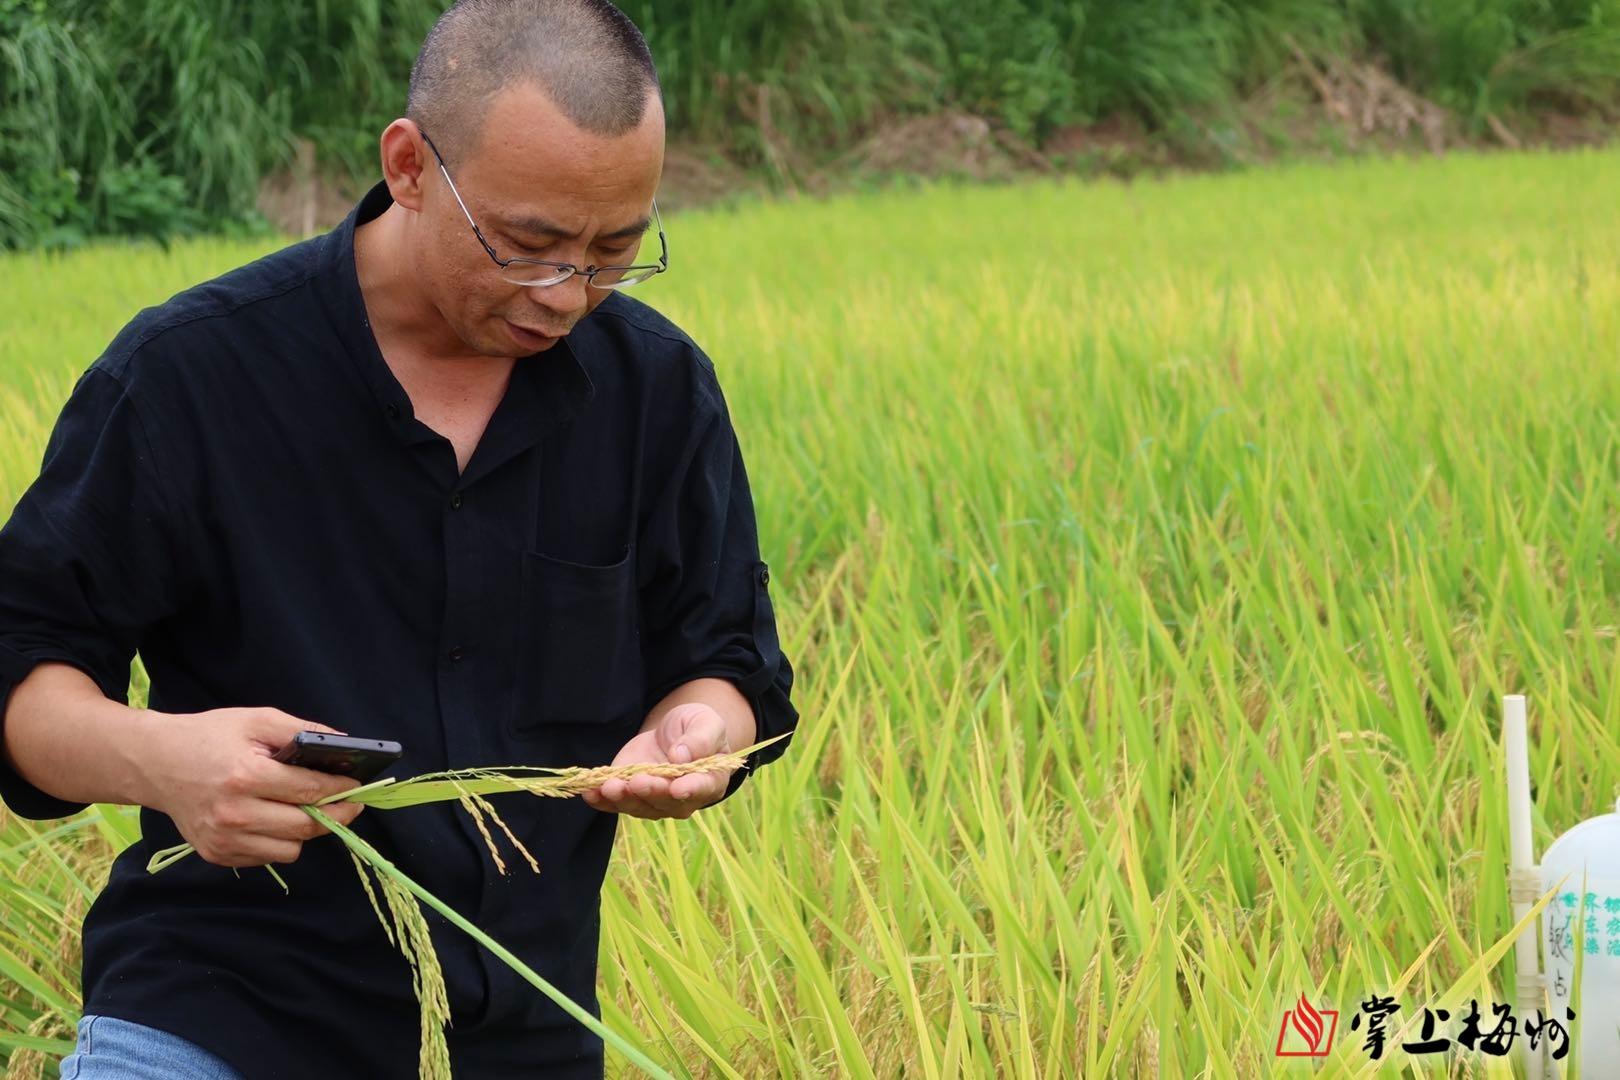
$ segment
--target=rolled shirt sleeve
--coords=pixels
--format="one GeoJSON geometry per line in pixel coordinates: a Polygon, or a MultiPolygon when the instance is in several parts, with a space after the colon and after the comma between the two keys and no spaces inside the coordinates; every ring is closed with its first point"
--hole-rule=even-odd
{"type": "MultiPolygon", "coordinates": [[[[39,476],[22,495],[0,533],[0,724],[13,689],[42,661],[71,663],[92,678],[109,700],[127,701],[130,667],[144,630],[173,609],[178,594],[176,542],[150,439],[121,380],[97,366],[81,374],[49,435],[39,476]]],[[[27,781],[0,754],[0,798],[19,815],[36,820],[72,815],[87,806],[53,797],[27,781]]]]}
{"type": "MultiPolygon", "coordinates": [[[[731,680],[754,709],[758,741],[795,730],[799,716],[790,698],[794,672],[780,645],[770,591],[770,570],[760,555],[754,507],[743,458],[717,378],[709,360],[699,353],[693,365],[689,423],[682,426],[670,469],[642,529],[643,567],[650,576],[640,590],[648,710],[678,685],[704,676],[731,680]]],[[[721,801],[736,792],[751,771],[782,756],[792,736],[750,754],[744,767],[733,773],[721,801]]]]}

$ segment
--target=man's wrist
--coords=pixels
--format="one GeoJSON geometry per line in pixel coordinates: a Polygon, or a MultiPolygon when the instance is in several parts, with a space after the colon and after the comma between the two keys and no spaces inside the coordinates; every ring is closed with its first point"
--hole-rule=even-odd
{"type": "Polygon", "coordinates": [[[163,736],[172,728],[167,722],[174,718],[147,708],[132,709],[117,727],[118,735],[109,742],[114,760],[121,804],[158,808],[163,794],[152,785],[152,778],[160,771],[155,768],[155,755],[162,753],[163,736]]]}
{"type": "Polygon", "coordinates": [[[752,702],[744,695],[733,680],[723,680],[724,689],[716,706],[725,721],[726,738],[728,742],[727,752],[735,752],[754,744],[758,727],[758,720],[752,702]]]}
{"type": "Polygon", "coordinates": [[[142,711],[106,696],[84,669],[64,661],[43,661],[34,665],[27,676],[12,689],[5,717],[5,749],[9,766],[25,781],[58,801],[73,803],[127,803],[146,805],[145,799],[157,797],[151,786],[150,723],[139,718],[142,711]]]}

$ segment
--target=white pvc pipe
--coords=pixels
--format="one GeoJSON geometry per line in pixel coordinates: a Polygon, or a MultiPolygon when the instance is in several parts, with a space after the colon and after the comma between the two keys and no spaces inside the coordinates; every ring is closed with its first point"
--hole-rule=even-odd
{"type": "MultiPolygon", "coordinates": [[[[1511,865],[1510,881],[1527,878],[1535,866],[1532,835],[1525,696],[1521,695],[1504,696],[1504,729],[1511,865]]],[[[1529,1017],[1544,1006],[1538,952],[1539,934],[1533,925],[1515,941],[1516,966],[1519,973],[1516,1005],[1519,1017],[1529,1017]]],[[[1521,1039],[1528,1080],[1543,1080],[1543,1048],[1531,1051],[1528,1039],[1521,1039]]],[[[1533,902],[1521,898],[1524,892],[1515,886],[1511,891],[1514,923],[1521,921],[1531,910],[1533,902]]]]}

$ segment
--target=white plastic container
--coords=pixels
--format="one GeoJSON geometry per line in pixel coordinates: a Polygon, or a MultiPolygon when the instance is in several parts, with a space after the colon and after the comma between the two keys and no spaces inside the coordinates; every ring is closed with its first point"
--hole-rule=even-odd
{"type": "MultiPolygon", "coordinates": [[[[1547,992],[1550,1004],[1547,1017],[1571,1029],[1580,1042],[1579,1065],[1583,1076],[1620,1076],[1620,806],[1615,812],[1581,822],[1554,841],[1540,860],[1543,892],[1564,881],[1541,915],[1547,992]],[[1584,950],[1580,1005],[1573,1023],[1566,1017],[1573,995],[1577,949],[1584,950]]],[[[1548,1061],[1555,1075],[1563,1076],[1572,1053],[1559,1061],[1548,1061]]],[[[1525,1019],[1535,1020],[1534,1014],[1517,1017],[1522,1039],[1525,1019]]]]}

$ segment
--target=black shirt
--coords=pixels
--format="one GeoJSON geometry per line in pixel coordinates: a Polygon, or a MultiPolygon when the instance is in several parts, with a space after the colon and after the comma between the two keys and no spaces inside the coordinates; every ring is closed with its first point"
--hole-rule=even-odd
{"type": "MultiPolygon", "coordinates": [[[[754,706],[760,740],[796,727],[791,666],[780,650],[744,465],[712,363],[687,335],[643,303],[614,292],[549,351],[521,359],[463,474],[448,440],[419,420],[371,334],[354,265],[353,232],[392,201],[379,183],[335,231],[281,250],[139,313],[79,379],[49,438],[41,471],[0,533],[0,703],[40,660],[75,664],[122,702],[137,649],[151,678],[149,707],[164,714],[266,705],[355,734],[400,740],[407,755],[387,776],[469,766],[607,764],[669,689],[700,676],[729,678],[754,706]]],[[[154,851],[183,841],[169,816],[142,808],[142,839],[121,855],[83,923],[83,1009],[161,1028],[216,1052],[250,1079],[415,1075],[419,1019],[408,966],[385,936],[341,840],[323,835],[281,870],[289,895],[261,868],[233,871],[191,856],[153,875],[144,868],[154,851]]],[[[454,803],[364,813],[357,833],[595,1015],[600,889],[619,817],[573,800],[509,794],[492,801],[541,864],[537,876],[518,858],[500,875],[469,816],[454,803]]],[[[447,1036],[457,1077],[601,1076],[602,1040],[425,906],[453,1010],[447,1036]]],[[[41,820],[84,808],[49,796],[0,764],[0,795],[17,814],[41,820]]],[[[781,756],[786,739],[754,754],[750,768],[781,756]]]]}

